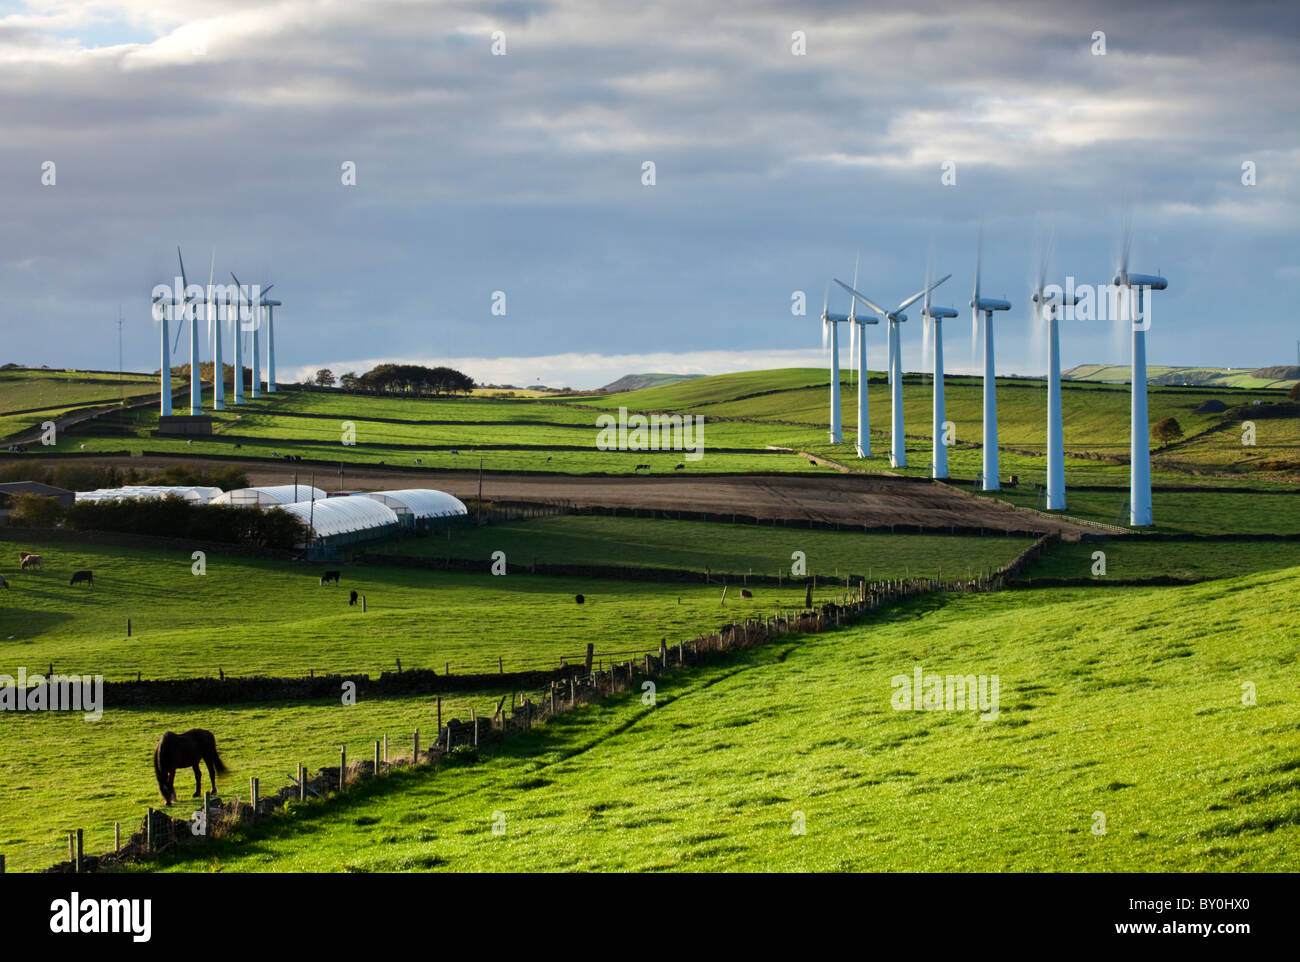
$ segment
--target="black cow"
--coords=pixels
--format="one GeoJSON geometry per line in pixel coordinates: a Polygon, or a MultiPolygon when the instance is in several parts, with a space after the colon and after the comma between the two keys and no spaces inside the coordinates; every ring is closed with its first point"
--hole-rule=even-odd
{"type": "Polygon", "coordinates": [[[320,585],[323,586],[331,582],[337,585],[340,583],[341,572],[337,571],[326,571],[320,578],[320,585]]]}
{"type": "Polygon", "coordinates": [[[350,595],[349,605],[354,606],[357,604],[359,596],[357,590],[351,590],[350,595]]]}
{"type": "Polygon", "coordinates": [[[90,570],[81,570],[74,573],[70,581],[70,586],[74,586],[77,584],[84,582],[93,586],[93,572],[90,570]]]}
{"type": "Polygon", "coordinates": [[[0,576],[0,587],[7,589],[11,587],[10,586],[6,579],[2,576],[0,576]]]}
{"type": "Polygon", "coordinates": [[[753,599],[753,593],[747,589],[742,589],[741,593],[742,599],[753,599]]]}
{"type": "Polygon", "coordinates": [[[575,596],[575,602],[580,605],[584,604],[585,600],[584,595],[580,594],[575,596]]]}

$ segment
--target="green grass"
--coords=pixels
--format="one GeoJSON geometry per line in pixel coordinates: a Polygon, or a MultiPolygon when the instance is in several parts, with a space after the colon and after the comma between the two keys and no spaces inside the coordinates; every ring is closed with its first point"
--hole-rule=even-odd
{"type": "Polygon", "coordinates": [[[920,600],[854,629],[782,642],[661,684],[654,708],[632,695],[557,720],[478,765],[420,774],[251,829],[232,842],[216,842],[174,868],[230,871],[576,871],[1294,871],[1300,868],[1300,725],[1296,721],[1293,613],[1300,569],[1181,588],[1026,591],[920,600]],[[968,711],[894,711],[891,679],[919,666],[931,673],[998,674],[1001,714],[985,723],[968,711]],[[1254,685],[1259,704],[1243,706],[1245,682],[1254,685]],[[491,833],[495,812],[505,814],[505,835],[491,833]],[[1105,817],[1105,834],[1094,834],[1098,812],[1105,817]],[[802,813],[807,834],[792,831],[802,813]]]}
{"type": "Polygon", "coordinates": [[[1093,578],[1094,553],[1100,551],[1105,555],[1106,575],[1097,580],[1121,580],[1167,576],[1178,578],[1221,578],[1300,566],[1300,542],[1149,542],[1138,539],[1115,539],[1102,542],[1057,543],[1044,555],[1032,562],[1024,573],[1027,578],[1093,578]]]}
{"type": "MultiPolygon", "coordinates": [[[[781,605],[803,605],[802,586],[756,590],[752,601],[730,594],[723,608],[718,587],[703,584],[661,584],[615,579],[577,579],[528,575],[525,558],[507,556],[508,575],[491,576],[489,555],[483,557],[483,573],[445,572],[340,563],[302,565],[209,554],[205,576],[192,575],[191,552],[36,541],[20,545],[45,557],[45,572],[15,572],[18,545],[6,541],[3,572],[13,587],[0,593],[0,664],[44,672],[52,662],[60,672],[101,674],[110,679],[215,676],[219,669],[231,675],[391,671],[400,657],[405,668],[452,666],[452,672],[496,671],[499,655],[507,671],[555,667],[563,656],[581,656],[590,641],[599,653],[657,648],[661,638],[687,638],[745,614],[771,613],[781,605]],[[343,570],[342,587],[320,587],[317,577],[327,567],[343,570]],[[68,586],[72,571],[93,569],[95,587],[68,586]],[[350,588],[366,596],[367,614],[347,604],[350,588]],[[126,618],[132,619],[132,637],[125,637],[126,618]],[[575,605],[574,595],[583,594],[587,603],[575,605]]],[[[844,589],[818,590],[824,600],[844,589]]]]}
{"type": "Polygon", "coordinates": [[[564,516],[474,528],[457,528],[448,536],[407,539],[377,546],[372,550],[383,553],[487,559],[497,549],[526,565],[532,562],[674,568],[716,573],[776,575],[779,569],[789,578],[793,551],[804,552],[808,574],[845,576],[851,573],[878,579],[909,576],[934,577],[944,568],[950,576],[1005,565],[1033,542],[1025,538],[870,534],[810,530],[756,525],[591,516],[564,516]]]}
{"type": "Polygon", "coordinates": [[[116,374],[53,370],[9,370],[0,372],[0,438],[38,427],[47,419],[55,419],[75,408],[96,404],[114,404],[124,395],[130,399],[156,390],[156,382],[136,375],[124,375],[120,382],[116,374]]]}
{"type": "MultiPolygon", "coordinates": [[[[1154,490],[1152,499],[1155,530],[1172,533],[1214,534],[1237,533],[1300,533],[1300,491],[1292,488],[1289,493],[1211,492],[1154,490]]],[[[1128,525],[1128,513],[1122,510],[1129,500],[1129,491],[1126,487],[1100,491],[1067,491],[1067,515],[1108,524],[1128,525]]],[[[1018,506],[1035,507],[1038,498],[1032,490],[1021,487],[983,496],[995,496],[1018,506]]]]}
{"type": "MultiPolygon", "coordinates": [[[[299,761],[312,770],[339,763],[339,748],[346,743],[350,761],[372,759],[374,742],[388,733],[390,758],[411,754],[414,729],[419,728],[426,747],[437,732],[436,700],[432,695],[364,700],[345,707],[341,701],[219,707],[107,708],[99,722],[87,722],[78,714],[13,714],[0,725],[0,853],[7,855],[8,871],[36,871],[67,858],[66,831],[82,828],[87,852],[96,855],[113,849],[113,823],[120,820],[124,839],[138,827],[147,806],[163,807],[152,770],[151,755],[161,733],[199,727],[215,732],[219,752],[231,772],[217,779],[223,796],[249,798],[249,777],[258,777],[264,797],[287,785],[299,761]]],[[[500,694],[467,692],[443,696],[443,718],[469,718],[471,708],[491,716],[500,694]]],[[[192,773],[187,769],[177,773],[178,804],[171,810],[180,818],[194,811],[192,773]]],[[[204,790],[211,788],[204,770],[204,790]]]]}

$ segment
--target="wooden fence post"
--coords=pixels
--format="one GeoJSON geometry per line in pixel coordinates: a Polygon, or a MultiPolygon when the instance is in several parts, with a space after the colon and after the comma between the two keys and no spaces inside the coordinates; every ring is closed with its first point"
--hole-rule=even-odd
{"type": "Polygon", "coordinates": [[[570,708],[576,707],[576,675],[570,675],[570,708]]]}
{"type": "Polygon", "coordinates": [[[383,761],[386,765],[389,759],[388,750],[388,736],[386,732],[383,737],[383,761]]]}
{"type": "Polygon", "coordinates": [[[117,853],[121,851],[121,827],[120,822],[114,822],[114,852],[117,853]]]}
{"type": "Polygon", "coordinates": [[[347,755],[346,757],[346,745],[341,746],[339,781],[339,791],[341,792],[345,789],[346,781],[347,755]]]}
{"type": "Polygon", "coordinates": [[[259,779],[255,776],[250,778],[250,796],[253,813],[253,817],[256,818],[258,814],[260,795],[259,787],[260,787],[259,779]]]}
{"type": "Polygon", "coordinates": [[[473,727],[473,740],[472,744],[476,749],[478,746],[478,729],[476,711],[475,707],[471,707],[471,716],[473,727]]]}
{"type": "Polygon", "coordinates": [[[376,778],[380,773],[380,741],[376,740],[374,744],[374,751],[373,774],[376,778]]]}
{"type": "Polygon", "coordinates": [[[300,761],[297,766],[298,770],[299,798],[300,801],[306,801],[305,769],[303,765],[300,761]]]}
{"type": "Polygon", "coordinates": [[[210,802],[209,799],[209,793],[205,791],[202,797],[202,802],[203,810],[202,821],[203,835],[205,839],[208,837],[208,815],[210,802]]]}
{"type": "Polygon", "coordinates": [[[78,828],[75,833],[76,846],[74,871],[79,874],[82,870],[83,856],[83,830],[78,828]]]}
{"type": "Polygon", "coordinates": [[[439,732],[441,732],[442,726],[442,711],[441,698],[437,697],[437,727],[439,732]]]}
{"type": "Polygon", "coordinates": [[[419,764],[419,729],[417,728],[414,733],[414,747],[413,764],[419,764]]]}
{"type": "Polygon", "coordinates": [[[70,831],[68,834],[69,858],[69,862],[74,868],[74,872],[76,869],[75,833],[70,831]]]}
{"type": "Polygon", "coordinates": [[[667,668],[667,651],[666,638],[661,638],[661,643],[659,651],[660,668],[667,668]]]}
{"type": "Polygon", "coordinates": [[[152,817],[154,811],[152,807],[148,807],[147,812],[145,836],[146,853],[152,853],[153,849],[153,835],[152,826],[153,828],[152,817]]]}
{"type": "Polygon", "coordinates": [[[5,862],[5,856],[2,854],[0,854],[0,874],[5,874],[6,863],[5,862]]]}
{"type": "Polygon", "coordinates": [[[592,668],[593,657],[594,651],[594,643],[589,642],[586,647],[585,664],[585,672],[590,675],[592,668]]]}

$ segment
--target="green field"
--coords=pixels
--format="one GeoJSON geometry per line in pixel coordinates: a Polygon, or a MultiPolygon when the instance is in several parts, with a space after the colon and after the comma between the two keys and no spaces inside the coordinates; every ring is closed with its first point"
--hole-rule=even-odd
{"type": "Polygon", "coordinates": [[[804,552],[807,574],[827,576],[861,575],[874,579],[905,577],[937,577],[942,568],[950,575],[965,577],[967,570],[995,569],[1009,562],[1033,542],[1026,538],[922,535],[861,534],[754,525],[591,516],[562,516],[451,531],[447,536],[406,539],[373,547],[376,553],[486,559],[497,549],[524,566],[532,562],[672,568],[735,575],[753,574],[789,577],[793,551],[804,552]]]}
{"type": "Polygon", "coordinates": [[[1091,578],[1095,552],[1102,551],[1105,557],[1106,575],[1097,580],[1123,580],[1166,576],[1180,579],[1233,577],[1256,572],[1283,569],[1300,566],[1300,541],[1241,542],[1209,541],[1188,542],[1184,541],[1155,542],[1129,538],[1096,541],[1054,544],[1048,552],[1029,564],[1024,574],[1027,579],[1050,578],[1091,578]]]}
{"type": "MultiPolygon", "coordinates": [[[[1252,534],[1268,533],[1291,534],[1300,533],[1300,489],[1291,488],[1288,493],[1263,493],[1212,491],[1153,491],[1152,502],[1156,530],[1172,533],[1215,534],[1235,533],[1252,534]]],[[[1101,491],[1067,491],[1067,515],[1111,525],[1127,526],[1129,493],[1127,487],[1101,491]]],[[[980,496],[996,497],[1022,507],[1033,507],[1038,504],[1037,495],[1024,487],[988,494],[979,491],[980,496]]]]}
{"type": "Polygon", "coordinates": [[[1182,588],[1024,591],[918,600],[855,628],[781,642],[662,684],[655,707],[627,695],[549,724],[478,765],[417,774],[392,785],[277,819],[175,865],[184,870],[257,871],[627,871],[1296,871],[1300,866],[1300,724],[1296,723],[1292,623],[1300,569],[1182,588]],[[972,711],[898,711],[891,709],[892,679],[919,666],[929,672],[999,676],[999,717],[981,722],[972,711]],[[1259,703],[1243,705],[1245,682],[1253,684],[1259,703]],[[505,815],[505,835],[492,834],[495,812],[505,815]]]}
{"type": "MultiPolygon", "coordinates": [[[[219,669],[231,675],[378,672],[395,669],[398,657],[405,668],[452,668],[452,672],[496,671],[500,656],[507,671],[555,667],[563,656],[580,657],[590,641],[598,652],[656,649],[661,638],[687,638],[745,614],[771,613],[782,605],[803,606],[802,586],[757,590],[752,601],[731,595],[723,608],[718,587],[703,584],[658,584],[617,579],[571,579],[528,575],[521,562],[504,577],[489,574],[490,557],[484,556],[482,574],[332,563],[304,565],[209,555],[205,575],[193,575],[190,552],[29,541],[20,546],[44,556],[45,572],[16,572],[18,544],[4,542],[7,560],[2,570],[13,588],[0,594],[5,631],[0,640],[0,659],[6,664],[44,671],[52,662],[60,672],[103,674],[107,679],[215,676],[219,669]],[[326,566],[343,570],[342,587],[320,587],[317,577],[326,566]],[[95,587],[68,585],[72,571],[94,570],[95,587]],[[366,596],[367,614],[347,604],[349,588],[366,596]],[[132,619],[132,637],[125,636],[126,618],[132,619]]],[[[818,590],[827,601],[844,588],[818,590]]]]}

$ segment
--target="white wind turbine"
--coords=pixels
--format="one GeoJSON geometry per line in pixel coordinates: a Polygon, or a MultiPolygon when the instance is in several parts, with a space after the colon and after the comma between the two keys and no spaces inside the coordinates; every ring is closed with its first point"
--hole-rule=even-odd
{"type": "MultiPolygon", "coordinates": [[[[856,449],[857,456],[864,459],[870,457],[871,451],[869,420],[869,403],[867,387],[868,369],[865,338],[867,325],[878,325],[879,321],[875,318],[861,318],[856,315],[856,299],[851,297],[851,305],[848,317],[851,337],[851,355],[854,355],[858,374],[858,392],[857,419],[858,431],[856,449]]],[[[858,272],[858,264],[855,259],[854,287],[856,287],[858,272]]]]}
{"type": "Polygon", "coordinates": [[[282,301],[263,297],[260,302],[267,311],[267,336],[268,348],[267,393],[276,393],[276,369],[274,331],[274,307],[282,305],[282,301]]]}
{"type": "Polygon", "coordinates": [[[1046,249],[1041,260],[1037,284],[1032,299],[1035,320],[1042,319],[1046,321],[1048,329],[1049,370],[1047,420],[1047,499],[1046,506],[1048,510],[1066,510],[1064,475],[1063,431],[1059,339],[1059,324],[1061,309],[1067,306],[1074,307],[1079,299],[1072,293],[1066,294],[1055,285],[1047,287],[1045,283],[1049,256],[1046,249]]]}
{"type": "Polygon", "coordinates": [[[831,443],[842,443],[841,407],[840,402],[840,380],[838,334],[837,324],[851,321],[848,315],[829,313],[828,308],[829,285],[827,285],[821,317],[823,349],[829,344],[831,352],[830,415],[830,430],[829,435],[831,443]]]}
{"type": "Polygon", "coordinates": [[[980,314],[983,313],[984,325],[983,435],[983,491],[999,491],[999,471],[994,342],[992,316],[994,311],[1010,311],[1011,303],[1005,300],[980,297],[980,283],[982,252],[982,238],[977,251],[977,264],[974,289],[971,302],[973,327],[978,327],[980,314]]]}
{"type": "Polygon", "coordinates": [[[896,325],[907,320],[903,310],[952,276],[949,274],[903,301],[894,311],[887,311],[868,299],[854,288],[836,279],[836,283],[877,314],[888,323],[893,334],[890,344],[890,367],[892,372],[891,391],[891,464],[895,467],[906,467],[906,457],[904,437],[904,424],[902,400],[901,343],[900,333],[896,325]]]}
{"type": "Polygon", "coordinates": [[[945,401],[942,322],[944,318],[954,318],[959,315],[955,309],[932,305],[930,295],[932,289],[927,271],[927,284],[923,301],[922,314],[925,324],[925,335],[927,340],[933,332],[934,353],[933,360],[933,377],[932,424],[933,442],[932,477],[936,479],[948,478],[948,468],[944,425],[946,420],[945,401]]]}
{"type": "Polygon", "coordinates": [[[221,330],[220,326],[219,305],[214,294],[213,284],[215,261],[215,250],[213,250],[210,265],[210,276],[206,291],[205,310],[207,321],[207,333],[212,341],[214,364],[214,383],[213,410],[224,410],[224,378],[221,330]]]}
{"type": "Polygon", "coordinates": [[[1144,309],[1144,295],[1147,290],[1165,290],[1168,281],[1160,275],[1148,275],[1128,272],[1128,263],[1131,246],[1131,233],[1126,233],[1117,272],[1112,283],[1127,293],[1128,318],[1132,327],[1130,475],[1130,526],[1151,526],[1153,522],[1151,493],[1147,390],[1147,373],[1145,333],[1150,324],[1144,309]],[[1136,296],[1136,311],[1132,307],[1136,296]]]}
{"type": "MultiPolygon", "coordinates": [[[[275,284],[263,289],[256,285],[252,286],[248,294],[244,294],[244,289],[232,271],[231,275],[239,289],[240,297],[248,301],[250,316],[252,320],[251,335],[251,398],[256,399],[261,397],[259,357],[259,329],[261,325],[261,311],[265,303],[264,296],[275,284]]],[[[237,382],[242,385],[242,370],[236,373],[237,382]]],[[[237,404],[243,400],[242,388],[237,395],[237,404]]]]}
{"type": "MultiPolygon", "coordinates": [[[[179,279],[183,285],[178,299],[173,292],[172,298],[164,299],[156,294],[152,300],[153,318],[160,323],[160,416],[171,416],[173,412],[172,402],[171,365],[171,356],[175,347],[169,345],[169,322],[168,313],[169,308],[175,314],[175,308],[180,307],[181,323],[189,312],[190,293],[184,274],[183,259],[178,245],[177,251],[182,273],[179,279]]],[[[178,341],[181,328],[178,326],[178,341]]]]}

